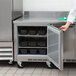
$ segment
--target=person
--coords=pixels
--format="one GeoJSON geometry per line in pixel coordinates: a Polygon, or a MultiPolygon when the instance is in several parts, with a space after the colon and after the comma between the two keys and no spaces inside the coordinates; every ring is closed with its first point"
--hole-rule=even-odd
{"type": "Polygon", "coordinates": [[[66,24],[61,26],[60,29],[60,30],[65,31],[68,29],[71,24],[73,24],[74,21],[76,16],[76,0],[75,1],[73,7],[70,11],[68,17],[66,24]]]}

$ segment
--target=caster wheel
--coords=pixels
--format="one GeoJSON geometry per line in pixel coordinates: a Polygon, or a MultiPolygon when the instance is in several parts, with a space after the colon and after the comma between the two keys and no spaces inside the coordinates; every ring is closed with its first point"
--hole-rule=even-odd
{"type": "Polygon", "coordinates": [[[51,69],[52,67],[50,62],[48,61],[46,62],[47,68],[51,69]]]}
{"type": "Polygon", "coordinates": [[[57,67],[52,63],[50,64],[51,68],[52,69],[57,69],[57,67]]]}
{"type": "Polygon", "coordinates": [[[59,69],[52,63],[51,63],[52,69],[59,69]]]}
{"type": "Polygon", "coordinates": [[[22,65],[18,65],[17,63],[18,68],[23,68],[23,66],[22,65]]]}
{"type": "Polygon", "coordinates": [[[17,64],[18,68],[23,68],[23,66],[22,62],[18,61],[17,64]]]}
{"type": "Polygon", "coordinates": [[[13,65],[14,62],[11,60],[7,63],[10,65],[13,65]]]}

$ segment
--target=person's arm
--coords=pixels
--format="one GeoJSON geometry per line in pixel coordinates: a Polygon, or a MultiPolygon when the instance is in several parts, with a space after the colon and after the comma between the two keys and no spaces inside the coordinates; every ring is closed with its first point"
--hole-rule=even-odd
{"type": "Polygon", "coordinates": [[[60,27],[60,30],[65,31],[66,31],[71,24],[73,24],[74,20],[76,16],[76,0],[75,1],[73,7],[70,12],[68,16],[68,20],[67,20],[66,24],[60,27]]]}

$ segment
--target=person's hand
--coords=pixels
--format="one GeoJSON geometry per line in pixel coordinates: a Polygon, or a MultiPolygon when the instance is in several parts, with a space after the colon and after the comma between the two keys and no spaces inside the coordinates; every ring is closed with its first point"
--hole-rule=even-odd
{"type": "Polygon", "coordinates": [[[67,30],[69,26],[67,25],[62,25],[60,28],[60,30],[65,31],[67,30]]]}
{"type": "Polygon", "coordinates": [[[71,22],[67,21],[68,22],[64,25],[60,27],[60,30],[65,31],[68,29],[71,24],[71,22]]]}

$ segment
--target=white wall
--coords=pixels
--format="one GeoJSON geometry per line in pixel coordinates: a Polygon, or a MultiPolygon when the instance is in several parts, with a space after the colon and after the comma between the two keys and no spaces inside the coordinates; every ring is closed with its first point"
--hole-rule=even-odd
{"type": "Polygon", "coordinates": [[[69,11],[70,10],[72,6],[73,0],[23,0],[23,7],[24,11],[69,11]]]}

